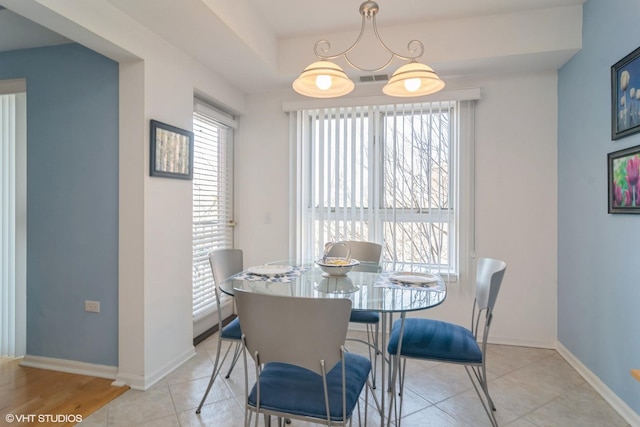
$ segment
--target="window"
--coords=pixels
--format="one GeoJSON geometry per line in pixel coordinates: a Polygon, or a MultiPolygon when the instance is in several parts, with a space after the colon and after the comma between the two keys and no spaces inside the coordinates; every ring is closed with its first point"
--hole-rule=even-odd
{"type": "Polygon", "coordinates": [[[392,264],[393,269],[438,271],[453,280],[459,272],[460,226],[458,115],[460,103],[449,101],[416,104],[315,109],[298,111],[296,120],[298,168],[297,245],[298,255],[302,260],[318,257],[322,252],[325,242],[341,240],[369,240],[383,243],[383,261],[392,264]]]}
{"type": "MultiPolygon", "coordinates": [[[[193,313],[195,321],[210,315],[216,307],[214,284],[207,254],[214,249],[233,248],[233,131],[235,124],[232,118],[197,100],[193,118],[194,142],[193,205],[193,313]]],[[[205,325],[202,329],[207,330],[205,325]]]]}
{"type": "Polygon", "coordinates": [[[385,244],[385,259],[394,261],[405,268],[415,265],[450,273],[456,270],[455,245],[451,243],[455,229],[455,216],[457,208],[451,180],[452,158],[451,144],[452,140],[451,118],[454,105],[450,103],[437,103],[390,110],[381,112],[382,130],[382,167],[380,189],[383,195],[380,207],[382,214],[382,233],[385,244]]]}

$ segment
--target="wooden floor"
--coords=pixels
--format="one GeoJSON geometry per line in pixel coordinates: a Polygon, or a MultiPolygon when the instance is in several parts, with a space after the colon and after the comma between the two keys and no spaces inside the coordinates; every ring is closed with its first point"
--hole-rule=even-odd
{"type": "Polygon", "coordinates": [[[9,425],[30,426],[74,426],[113,399],[126,391],[129,387],[119,387],[111,386],[113,380],[20,366],[21,359],[9,358],[0,358],[0,426],[9,425]]]}

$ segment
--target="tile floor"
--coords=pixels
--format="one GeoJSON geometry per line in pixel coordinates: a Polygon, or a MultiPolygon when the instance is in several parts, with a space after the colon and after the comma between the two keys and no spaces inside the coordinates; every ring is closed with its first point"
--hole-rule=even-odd
{"type": "MultiPolygon", "coordinates": [[[[488,351],[487,366],[490,390],[497,408],[497,418],[501,426],[518,427],[546,427],[629,426],[583,379],[555,350],[498,345],[491,345],[488,351]]],[[[184,426],[243,427],[244,366],[241,358],[229,379],[218,377],[200,415],[196,415],[195,410],[206,387],[213,364],[218,337],[213,336],[196,346],[197,355],[146,392],[129,390],[84,420],[81,427],[96,426],[106,427],[125,426],[184,426]]],[[[412,360],[408,362],[403,409],[402,427],[444,426],[481,427],[490,425],[463,367],[412,360]]],[[[381,422],[373,410],[368,410],[368,426],[379,427],[381,422]]],[[[363,347],[348,341],[349,350],[363,353],[363,347]]],[[[291,426],[310,426],[310,424],[294,420],[291,426]]],[[[357,426],[357,416],[352,424],[357,426]]],[[[253,373],[253,364],[248,367],[253,373]]]]}

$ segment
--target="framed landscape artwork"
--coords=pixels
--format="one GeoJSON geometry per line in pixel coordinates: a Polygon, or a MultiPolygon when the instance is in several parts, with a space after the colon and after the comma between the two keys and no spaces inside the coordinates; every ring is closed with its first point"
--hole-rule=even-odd
{"type": "Polygon", "coordinates": [[[615,140],[640,131],[640,47],[619,61],[611,67],[611,83],[612,105],[611,121],[612,127],[612,139],[615,140]]]}
{"type": "Polygon", "coordinates": [[[640,146],[635,146],[630,148],[614,152],[608,154],[608,213],[640,213],[640,146]]]}
{"type": "Polygon", "coordinates": [[[150,139],[150,176],[157,176],[192,180],[193,172],[193,146],[194,138],[193,133],[155,120],[151,120],[150,139]]]}

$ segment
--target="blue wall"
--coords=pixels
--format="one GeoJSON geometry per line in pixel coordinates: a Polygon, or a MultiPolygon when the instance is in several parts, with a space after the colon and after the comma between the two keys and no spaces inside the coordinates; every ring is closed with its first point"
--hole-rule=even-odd
{"type": "Polygon", "coordinates": [[[0,79],[26,78],[27,87],[27,354],[113,366],[118,364],[118,64],[77,44],[0,53],[0,79]],[[84,312],[84,300],[101,301],[101,314],[84,312]]]}
{"type": "Polygon", "coordinates": [[[629,368],[640,368],[640,215],[612,215],[607,213],[607,153],[640,144],[640,133],[612,142],[611,137],[611,99],[610,66],[640,46],[640,2],[636,0],[588,0],[584,5],[583,48],[559,73],[559,124],[558,147],[559,175],[558,316],[559,324],[558,337],[560,342],[636,412],[640,414],[640,384],[631,377],[629,368]]]}

